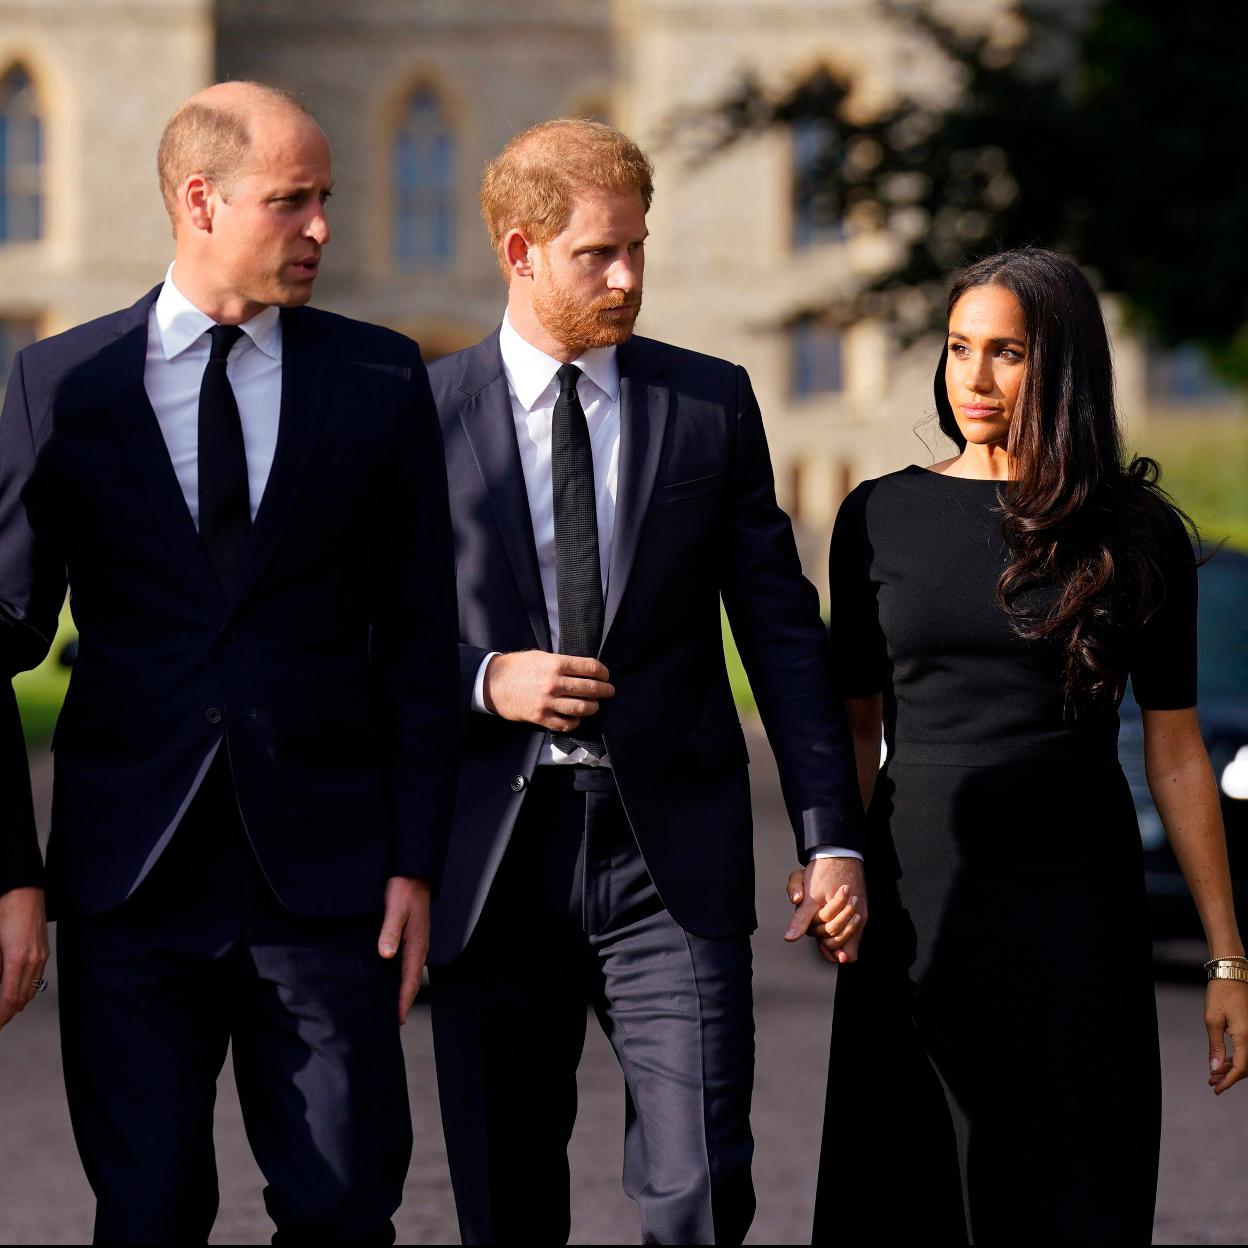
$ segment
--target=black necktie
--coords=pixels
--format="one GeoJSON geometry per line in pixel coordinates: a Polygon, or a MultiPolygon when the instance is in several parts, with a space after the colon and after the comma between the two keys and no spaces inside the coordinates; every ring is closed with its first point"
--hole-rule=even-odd
{"type": "MultiPolygon", "coordinates": [[[[568,363],[558,369],[559,393],[552,415],[552,461],[557,593],[560,638],[559,653],[596,659],[601,643],[604,610],[595,498],[593,462],[587,423],[576,388],[582,371],[568,363]]],[[[596,759],[604,755],[601,733],[593,717],[588,717],[572,734],[552,734],[554,744],[568,753],[582,747],[596,759]]]]}
{"type": "Polygon", "coordinates": [[[199,531],[222,587],[228,595],[234,587],[251,529],[247,467],[239,411],[225,368],[230,349],[243,332],[239,326],[214,325],[209,332],[211,341],[210,357],[201,382],[198,418],[199,531]]]}

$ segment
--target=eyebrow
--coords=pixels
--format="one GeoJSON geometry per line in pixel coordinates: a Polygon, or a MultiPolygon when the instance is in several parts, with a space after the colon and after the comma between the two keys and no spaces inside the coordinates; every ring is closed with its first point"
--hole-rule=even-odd
{"type": "MultiPolygon", "coordinates": [[[[986,340],[992,345],[1009,345],[1013,344],[1025,347],[1026,343],[1024,339],[1006,336],[1008,337],[996,337],[986,340]]],[[[956,338],[969,343],[971,340],[968,336],[956,331],[949,331],[948,338],[956,338]]]]}
{"type": "MultiPolygon", "coordinates": [[[[576,246],[573,250],[574,254],[586,251],[598,250],[611,248],[614,244],[605,241],[595,242],[591,242],[593,241],[576,246]]],[[[629,240],[629,244],[638,243],[644,243],[651,233],[648,229],[640,237],[629,240]]]]}
{"type": "Polygon", "coordinates": [[[311,181],[303,182],[296,182],[278,183],[279,188],[271,193],[275,195],[282,195],[320,190],[326,193],[332,193],[334,185],[333,181],[324,186],[320,186],[316,183],[311,181]]]}

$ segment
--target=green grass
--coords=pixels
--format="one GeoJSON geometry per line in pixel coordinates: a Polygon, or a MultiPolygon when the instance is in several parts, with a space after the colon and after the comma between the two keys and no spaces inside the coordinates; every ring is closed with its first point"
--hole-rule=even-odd
{"type": "Polygon", "coordinates": [[[65,642],[74,636],[75,632],[68,608],[62,611],[57,637],[48,656],[38,668],[18,675],[13,680],[27,745],[31,747],[45,743],[51,736],[69,680],[69,669],[59,666],[58,657],[65,642]]]}
{"type": "Polygon", "coordinates": [[[756,704],[726,616],[721,607],[721,626],[726,664],[731,688],[738,711],[742,716],[751,715],[756,712],[756,704]]]}
{"type": "Polygon", "coordinates": [[[1162,468],[1161,484],[1196,523],[1208,545],[1224,540],[1237,548],[1248,551],[1248,419],[1182,419],[1146,424],[1138,440],[1137,452],[1157,458],[1162,468]]]}

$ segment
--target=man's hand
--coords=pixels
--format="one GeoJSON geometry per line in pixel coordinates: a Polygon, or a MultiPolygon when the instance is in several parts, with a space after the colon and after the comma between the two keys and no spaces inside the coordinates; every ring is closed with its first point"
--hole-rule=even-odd
{"type": "Polygon", "coordinates": [[[31,887],[13,888],[0,896],[0,1028],[5,1025],[37,995],[36,985],[43,973],[49,953],[43,889],[31,887]]]}
{"type": "Polygon", "coordinates": [[[830,963],[845,964],[856,960],[867,918],[867,895],[862,860],[851,857],[814,858],[804,871],[794,870],[787,881],[788,898],[798,906],[784,938],[792,943],[807,933],[818,940],[821,955],[830,963]]]}
{"type": "Polygon", "coordinates": [[[487,710],[508,720],[530,723],[560,733],[573,731],[583,719],[596,713],[602,700],[612,697],[615,689],[608,681],[608,669],[595,659],[555,654],[534,650],[495,655],[491,660],[485,674],[482,692],[487,710]]]}
{"type": "Polygon", "coordinates": [[[383,922],[378,943],[378,952],[382,958],[391,959],[401,953],[401,971],[398,1009],[400,1025],[404,1024],[418,992],[429,946],[431,891],[427,882],[419,878],[396,876],[390,878],[386,884],[383,922]]]}

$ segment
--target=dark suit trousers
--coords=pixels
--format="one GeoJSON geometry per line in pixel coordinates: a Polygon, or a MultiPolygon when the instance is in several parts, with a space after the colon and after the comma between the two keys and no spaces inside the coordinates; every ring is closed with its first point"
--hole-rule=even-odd
{"type": "Polygon", "coordinates": [[[294,916],[279,904],[260,871],[238,816],[223,749],[169,845],[144,882],[120,908],[95,917],[60,919],[58,949],[65,1076],[74,1134],[97,1201],[96,1243],[206,1242],[219,1204],[212,1133],[216,1081],[230,1044],[249,1142],[267,1182],[264,1201],[277,1227],[275,1242],[391,1242],[411,1147],[410,1118],[396,1012],[396,969],[375,954],[379,918],[317,919],[294,916]]]}
{"type": "Polygon", "coordinates": [[[459,959],[433,972],[433,1025],[443,1123],[463,1242],[566,1242],[570,1230],[568,1147],[576,1112],[576,1071],[583,1045],[588,1007],[592,1005],[622,1067],[626,1084],[625,1190],[639,1205],[644,1242],[672,1244],[741,1243],[754,1213],[749,1116],[754,1052],[749,938],[703,939],[684,931],[665,910],[647,871],[608,771],[539,767],[473,937],[459,959]]]}

